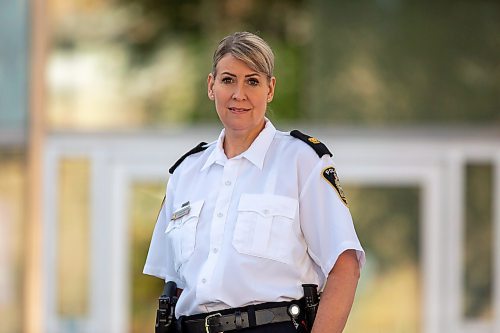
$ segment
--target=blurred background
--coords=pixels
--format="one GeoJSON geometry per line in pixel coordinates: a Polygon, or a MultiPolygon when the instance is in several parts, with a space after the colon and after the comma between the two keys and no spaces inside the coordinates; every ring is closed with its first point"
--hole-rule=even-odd
{"type": "Polygon", "coordinates": [[[368,261],[362,274],[356,300],[345,333],[500,332],[500,2],[491,0],[434,2],[401,0],[332,1],[328,0],[176,0],[166,1],[138,0],[0,0],[0,333],[147,332],[153,329],[156,304],[163,282],[141,273],[171,165],[182,153],[199,142],[215,140],[221,128],[211,102],[206,98],[206,78],[211,66],[212,51],[220,39],[231,32],[245,30],[257,33],[269,42],[276,54],[277,91],[268,115],[281,131],[297,128],[321,138],[335,153],[338,169],[368,261]]]}

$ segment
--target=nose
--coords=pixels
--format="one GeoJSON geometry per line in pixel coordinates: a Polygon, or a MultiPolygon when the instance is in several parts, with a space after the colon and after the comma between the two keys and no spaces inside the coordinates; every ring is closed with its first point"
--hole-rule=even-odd
{"type": "Polygon", "coordinates": [[[246,93],[244,87],[241,85],[236,85],[236,86],[233,92],[232,98],[237,101],[247,100],[246,99],[246,93]]]}

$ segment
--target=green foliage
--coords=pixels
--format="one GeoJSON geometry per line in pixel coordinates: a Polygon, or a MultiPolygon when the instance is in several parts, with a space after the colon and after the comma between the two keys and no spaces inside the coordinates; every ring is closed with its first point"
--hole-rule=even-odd
{"type": "Polygon", "coordinates": [[[311,94],[314,116],[337,122],[364,124],[393,123],[500,123],[500,100],[497,95],[500,90],[500,45],[498,39],[500,28],[500,3],[491,1],[461,2],[447,1],[443,2],[359,1],[354,2],[318,1],[314,11],[315,22],[311,69],[313,78],[311,94]]]}
{"type": "Polygon", "coordinates": [[[131,86],[130,91],[124,98],[136,99],[130,103],[139,115],[136,120],[143,127],[160,127],[173,123],[218,123],[213,106],[206,96],[206,75],[210,72],[212,52],[221,38],[232,32],[245,30],[257,33],[270,43],[276,54],[277,93],[270,107],[270,117],[279,120],[334,124],[362,125],[413,124],[475,124],[500,125],[500,46],[498,35],[500,28],[500,3],[491,1],[459,2],[373,1],[279,0],[275,1],[191,0],[154,1],[150,0],[115,0],[113,6],[94,16],[92,22],[85,14],[74,19],[76,23],[56,31],[54,44],[60,50],[81,50],[80,44],[98,45],[110,54],[117,45],[127,60],[124,86],[131,86]],[[159,79],[147,88],[134,86],[139,77],[160,71],[168,65],[167,58],[179,68],[172,76],[159,79]],[[116,24],[100,25],[108,28],[89,33],[88,25],[108,19],[116,24]],[[179,89],[175,89],[176,80],[182,80],[179,89]],[[137,91],[143,94],[137,99],[137,91]]]}
{"type": "Polygon", "coordinates": [[[275,75],[277,78],[275,97],[273,101],[270,105],[270,118],[279,120],[300,119],[301,106],[302,102],[301,97],[302,70],[301,63],[302,63],[303,49],[297,45],[289,44],[277,41],[271,42],[275,53],[275,75]]]}
{"type": "MultiPolygon", "coordinates": [[[[126,8],[129,12],[132,21],[129,25],[129,31],[123,35],[122,43],[128,48],[130,63],[133,67],[145,66],[154,61],[157,54],[166,45],[177,43],[188,49],[191,54],[195,55],[194,59],[185,59],[185,66],[196,75],[192,83],[195,88],[195,93],[190,100],[194,106],[185,119],[194,123],[219,123],[212,102],[207,99],[206,86],[206,77],[211,68],[211,59],[214,48],[222,37],[232,32],[245,30],[258,33],[271,43],[275,50],[279,91],[271,107],[272,117],[276,108],[276,117],[280,119],[299,119],[301,99],[299,82],[302,66],[303,39],[297,31],[298,21],[304,21],[304,6],[302,0],[284,0],[269,2],[263,0],[257,1],[215,1],[199,0],[158,2],[150,0],[117,0],[118,5],[126,8]]],[[[147,127],[171,122],[170,116],[166,115],[164,103],[169,103],[152,97],[144,109],[147,127]]]]}
{"type": "Polygon", "coordinates": [[[469,165],[466,170],[466,211],[464,273],[464,299],[463,310],[466,317],[471,318],[490,318],[493,314],[492,304],[493,286],[493,258],[492,254],[493,244],[493,226],[491,221],[493,221],[493,171],[491,165],[483,164],[484,165],[469,165]]]}
{"type": "Polygon", "coordinates": [[[293,31],[294,20],[298,17],[303,9],[302,0],[281,0],[270,2],[264,0],[254,1],[238,1],[226,0],[222,1],[200,0],[173,0],[165,1],[143,0],[116,0],[118,6],[126,8],[130,12],[131,24],[128,32],[123,36],[130,48],[131,52],[138,54],[141,59],[145,60],[166,42],[173,39],[190,39],[196,43],[201,40],[208,39],[214,39],[211,47],[225,35],[232,32],[245,30],[262,34],[267,38],[273,38],[283,40],[293,43],[294,37],[290,36],[293,31]]]}

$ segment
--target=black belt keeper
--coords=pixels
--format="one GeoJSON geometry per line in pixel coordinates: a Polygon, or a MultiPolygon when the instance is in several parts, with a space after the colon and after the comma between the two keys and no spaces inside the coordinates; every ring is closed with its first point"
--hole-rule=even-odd
{"type": "Polygon", "coordinates": [[[237,310],[234,315],[235,315],[235,322],[236,330],[243,328],[243,322],[241,312],[237,310]]]}
{"type": "Polygon", "coordinates": [[[248,308],[248,318],[250,327],[255,327],[256,325],[255,308],[253,305],[250,305],[248,308]]]}

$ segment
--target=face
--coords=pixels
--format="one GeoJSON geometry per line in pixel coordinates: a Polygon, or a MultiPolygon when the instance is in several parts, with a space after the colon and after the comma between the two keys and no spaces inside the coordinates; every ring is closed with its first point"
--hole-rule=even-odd
{"type": "Polygon", "coordinates": [[[237,59],[228,53],[219,62],[216,67],[216,77],[209,73],[208,80],[208,95],[210,99],[215,101],[215,105],[217,113],[227,132],[239,133],[256,137],[264,126],[264,119],[267,105],[273,98],[275,83],[275,78],[268,79],[266,75],[255,71],[250,68],[242,61],[237,59]]]}

